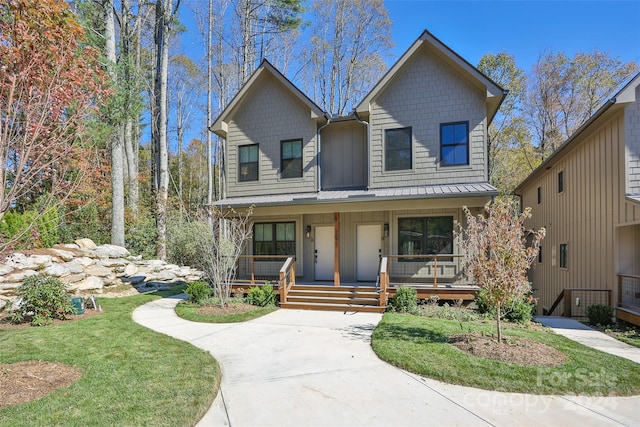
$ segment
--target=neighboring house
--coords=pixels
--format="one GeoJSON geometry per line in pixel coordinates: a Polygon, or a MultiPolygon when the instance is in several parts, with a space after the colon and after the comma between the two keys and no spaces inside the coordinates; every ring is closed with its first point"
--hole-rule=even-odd
{"type": "Polygon", "coordinates": [[[239,208],[254,206],[253,239],[246,251],[254,259],[240,267],[240,275],[246,275],[281,267],[282,260],[258,258],[254,256],[295,256],[297,281],[316,282],[326,281],[337,286],[358,282],[377,282],[381,256],[388,256],[391,275],[412,282],[433,282],[435,275],[440,283],[461,284],[467,282],[460,277],[459,246],[453,230],[464,218],[462,206],[478,210],[499,193],[488,183],[487,162],[487,128],[507,93],[426,30],[402,56],[348,116],[332,117],[320,108],[268,62],[264,61],[210,128],[225,140],[225,188],[217,206],[239,208]],[[418,256],[440,255],[439,259],[418,256]]]}
{"type": "Polygon", "coordinates": [[[541,313],[559,314],[578,316],[584,315],[585,308],[594,302],[618,306],[617,317],[640,325],[640,73],[610,99],[551,156],[516,188],[515,192],[522,197],[522,204],[532,208],[532,218],[529,225],[533,228],[545,227],[547,231],[539,258],[530,273],[541,313]],[[556,300],[562,303],[553,307],[556,300]]]}

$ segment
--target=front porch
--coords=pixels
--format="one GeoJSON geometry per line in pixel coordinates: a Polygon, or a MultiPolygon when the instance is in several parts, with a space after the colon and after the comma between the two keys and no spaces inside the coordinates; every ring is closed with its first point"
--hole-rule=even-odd
{"type": "MultiPolygon", "coordinates": [[[[394,255],[382,256],[378,261],[378,271],[373,273],[375,281],[344,282],[340,281],[304,281],[296,273],[296,259],[292,256],[266,256],[244,255],[239,258],[236,269],[237,277],[232,287],[234,292],[247,292],[250,287],[261,286],[269,283],[277,290],[282,308],[349,311],[381,312],[385,310],[389,300],[402,285],[416,288],[419,299],[428,299],[435,296],[440,300],[451,301],[461,300],[465,302],[473,301],[479,288],[467,282],[460,273],[457,260],[462,255],[422,255],[402,256],[394,255]]],[[[339,271],[334,277],[340,277],[339,271]]]]}

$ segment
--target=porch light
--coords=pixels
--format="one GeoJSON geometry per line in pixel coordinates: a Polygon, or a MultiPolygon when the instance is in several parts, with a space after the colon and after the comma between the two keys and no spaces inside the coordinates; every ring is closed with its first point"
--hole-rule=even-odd
{"type": "Polygon", "coordinates": [[[308,224],[305,228],[305,236],[308,240],[310,238],[311,232],[311,226],[309,225],[308,224]]]}
{"type": "Polygon", "coordinates": [[[388,237],[389,235],[389,224],[387,223],[385,223],[383,227],[384,233],[384,237],[388,237]]]}

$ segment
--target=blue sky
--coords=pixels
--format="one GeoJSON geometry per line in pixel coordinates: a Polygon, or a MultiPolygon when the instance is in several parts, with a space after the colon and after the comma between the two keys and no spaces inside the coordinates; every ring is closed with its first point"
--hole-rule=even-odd
{"type": "MultiPolygon", "coordinates": [[[[518,66],[529,72],[542,51],[551,50],[572,56],[577,52],[591,52],[597,49],[625,61],[640,61],[640,0],[616,1],[439,1],[417,0],[384,0],[393,24],[392,29],[393,51],[388,61],[390,67],[415,40],[425,28],[472,64],[477,65],[483,54],[505,52],[514,55],[518,66]]],[[[200,38],[190,10],[196,7],[206,11],[207,0],[182,0],[180,16],[189,33],[182,36],[183,51],[199,62],[203,53],[200,38]]],[[[197,129],[199,120],[195,120],[185,142],[202,134],[202,129],[197,129]]]]}

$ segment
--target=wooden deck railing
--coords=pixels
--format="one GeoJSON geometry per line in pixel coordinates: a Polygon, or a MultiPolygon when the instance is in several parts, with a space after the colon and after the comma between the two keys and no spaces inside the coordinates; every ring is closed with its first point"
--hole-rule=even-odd
{"type": "Polygon", "coordinates": [[[382,307],[386,307],[387,303],[389,283],[388,266],[388,257],[381,257],[379,273],[379,305],[382,307]]]}
{"type": "Polygon", "coordinates": [[[287,295],[292,286],[294,286],[296,277],[295,272],[295,257],[288,257],[279,272],[279,281],[278,285],[280,292],[280,304],[286,303],[287,299],[287,295]]]}
{"type": "Polygon", "coordinates": [[[636,310],[640,310],[640,276],[634,275],[618,274],[618,306],[630,308],[636,310]]]}
{"type": "Polygon", "coordinates": [[[460,282],[463,277],[458,259],[464,257],[464,255],[456,254],[435,254],[433,255],[387,255],[388,263],[387,270],[388,284],[394,285],[411,284],[420,284],[431,285],[437,289],[439,278],[455,282],[460,282]],[[446,274],[446,270],[450,270],[450,274],[446,274]],[[442,274],[438,269],[442,268],[442,274]]]}
{"type": "Polygon", "coordinates": [[[565,288],[558,296],[549,310],[543,310],[543,315],[552,316],[556,308],[563,302],[564,311],[562,316],[567,317],[586,317],[585,311],[587,306],[594,304],[605,304],[611,307],[611,289],[599,288],[565,288]],[[573,307],[581,307],[578,309],[573,307]],[[595,294],[600,294],[599,296],[595,294]]]}
{"type": "Polygon", "coordinates": [[[236,269],[238,278],[234,281],[238,284],[249,284],[247,285],[263,284],[269,281],[275,281],[279,280],[279,270],[282,265],[289,257],[281,255],[242,255],[238,257],[238,265],[236,269]]]}

